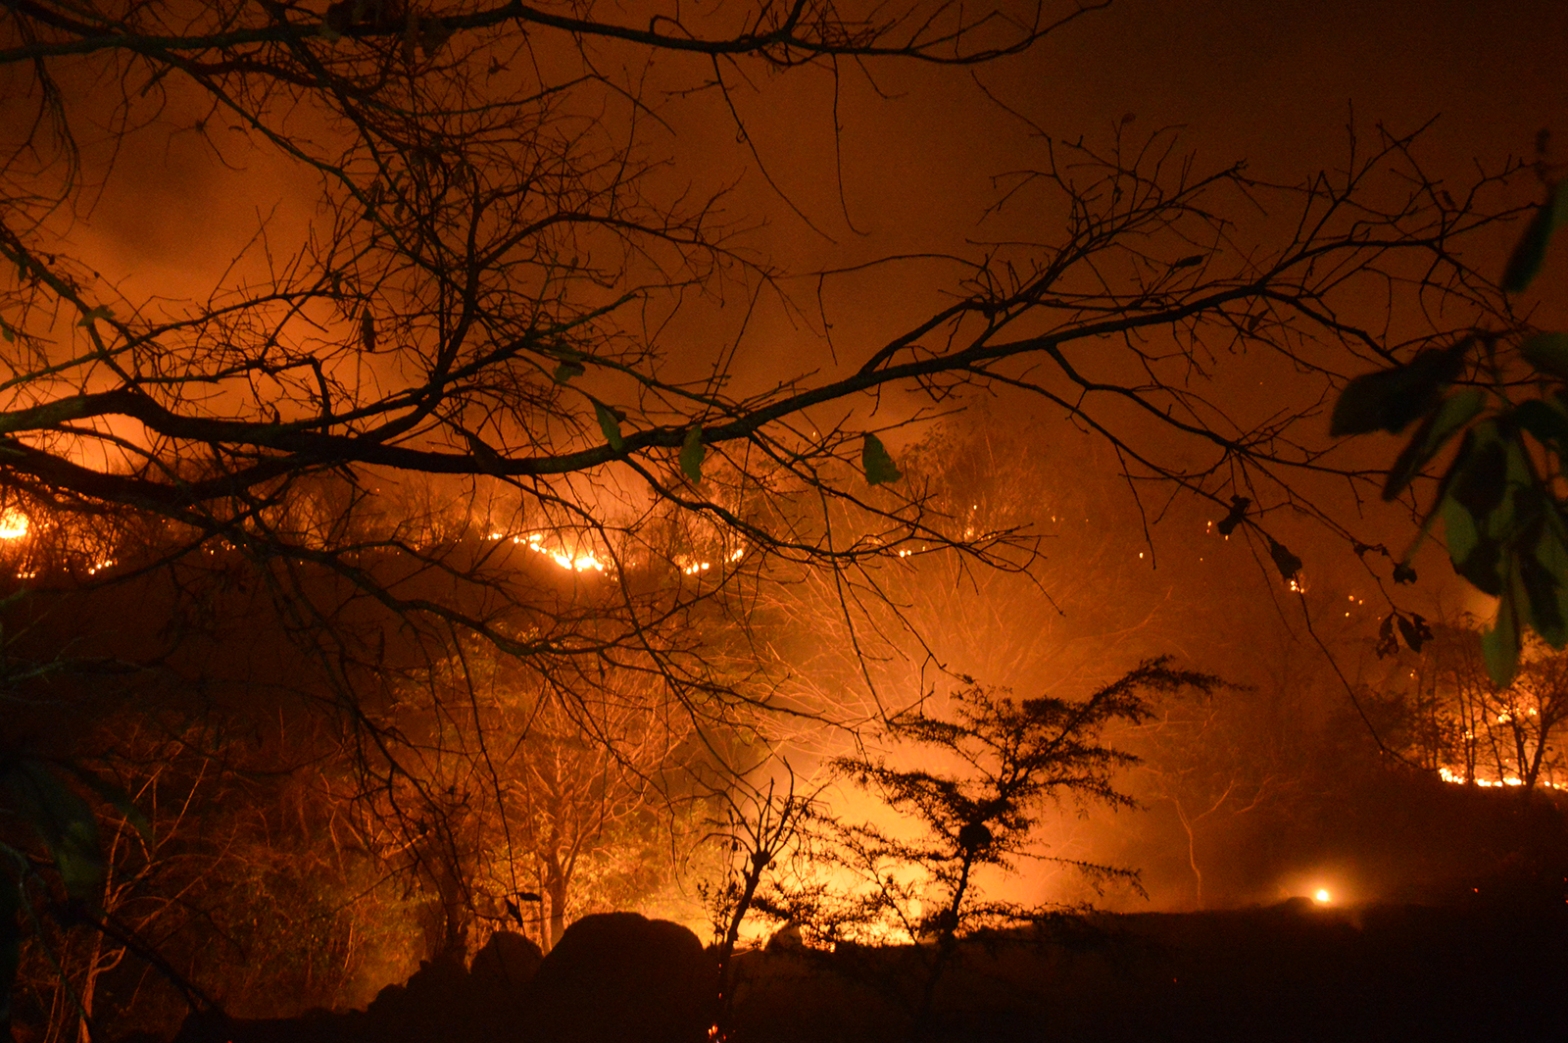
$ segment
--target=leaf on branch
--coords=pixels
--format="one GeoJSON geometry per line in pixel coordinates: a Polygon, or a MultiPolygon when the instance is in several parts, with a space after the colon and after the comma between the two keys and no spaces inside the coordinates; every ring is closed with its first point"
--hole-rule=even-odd
{"type": "Polygon", "coordinates": [[[1558,183],[1551,192],[1547,201],[1538,208],[1510,257],[1503,276],[1502,287],[1508,293],[1521,293],[1533,282],[1544,260],[1551,237],[1558,229],[1568,225],[1568,179],[1558,183]]]}
{"type": "Polygon", "coordinates": [[[1230,498],[1231,504],[1230,512],[1217,525],[1217,530],[1224,537],[1229,537],[1244,518],[1247,509],[1251,503],[1250,498],[1234,495],[1230,498]]]}
{"type": "Polygon", "coordinates": [[[570,359],[559,363],[554,373],[553,378],[556,383],[564,385],[574,378],[584,375],[586,370],[582,363],[570,359]]]}
{"type": "Polygon", "coordinates": [[[1198,266],[1203,263],[1206,255],[1200,254],[1195,254],[1183,257],[1171,263],[1169,270],[1174,271],[1181,269],[1198,266]]]}
{"type": "Polygon", "coordinates": [[[1429,625],[1421,615],[1413,613],[1408,617],[1395,613],[1399,631],[1409,648],[1413,651],[1419,653],[1426,642],[1432,639],[1433,635],[1429,625]]]}
{"type": "Polygon", "coordinates": [[[1423,350],[1406,364],[1357,377],[1348,384],[1336,401],[1329,433],[1334,436],[1361,434],[1380,430],[1398,434],[1412,421],[1438,406],[1443,389],[1461,374],[1465,357],[1473,340],[1465,338],[1449,348],[1423,350]]]}
{"type": "Polygon", "coordinates": [[[1448,496],[1465,507],[1478,524],[1502,504],[1507,486],[1508,449],[1500,437],[1495,423],[1487,422],[1477,426],[1474,432],[1474,442],[1452,484],[1448,496]]]}
{"type": "Polygon", "coordinates": [[[1395,634],[1395,625],[1396,613],[1392,612],[1381,621],[1378,638],[1374,648],[1375,653],[1379,659],[1397,654],[1399,647],[1397,638],[1395,634]]]}
{"type": "Polygon", "coordinates": [[[865,433],[862,454],[862,465],[868,484],[874,486],[899,480],[901,474],[882,442],[875,434],[865,433]]]}
{"type": "Polygon", "coordinates": [[[113,319],[113,312],[107,305],[99,305],[84,312],[78,325],[85,328],[90,328],[96,320],[103,320],[108,321],[113,319]]]}
{"type": "Polygon", "coordinates": [[[407,11],[402,42],[402,55],[405,65],[412,66],[416,59],[416,50],[422,38],[420,23],[420,17],[417,11],[407,11]]]}
{"type": "Polygon", "coordinates": [[[69,764],[69,769],[77,778],[107,803],[119,810],[129,824],[149,843],[153,841],[153,831],[151,823],[125,790],[116,784],[77,764],[69,764]]]}
{"type": "MultiPolygon", "coordinates": [[[[1554,648],[1561,648],[1568,638],[1568,626],[1565,621],[1560,598],[1562,584],[1550,567],[1541,561],[1542,552],[1560,568],[1568,560],[1559,543],[1555,552],[1548,546],[1538,545],[1534,554],[1526,553],[1519,556],[1519,582],[1525,594],[1522,607],[1527,611],[1524,621],[1554,648]]],[[[1551,533],[1544,533],[1543,543],[1552,539],[1551,533]]]]}
{"type": "Polygon", "coordinates": [[[1269,552],[1272,559],[1284,579],[1290,580],[1295,578],[1303,566],[1302,560],[1281,544],[1269,536],[1269,552]]]}
{"type": "Polygon", "coordinates": [[[17,335],[15,329],[2,318],[0,318],[0,337],[9,343],[15,343],[17,335]]]}
{"type": "Polygon", "coordinates": [[[49,851],[69,896],[80,901],[96,903],[105,867],[99,844],[96,823],[88,804],[42,764],[29,759],[13,761],[4,777],[4,782],[22,819],[32,826],[49,851]]]}
{"type": "Polygon", "coordinates": [[[1568,333],[1550,332],[1532,335],[1523,342],[1520,350],[1527,361],[1539,371],[1568,380],[1568,333]]]}
{"type": "Polygon", "coordinates": [[[594,405],[595,413],[602,432],[611,448],[618,453],[625,450],[625,442],[621,432],[620,421],[624,418],[624,414],[595,400],[594,405]]]}
{"type": "Polygon", "coordinates": [[[1497,575],[1498,549],[1494,542],[1483,550],[1481,534],[1475,520],[1462,504],[1450,497],[1445,497],[1441,508],[1448,552],[1455,571],[1485,592],[1495,596],[1500,592],[1501,584],[1497,575]]]}
{"type": "Polygon", "coordinates": [[[1494,625],[1483,633],[1481,640],[1483,654],[1490,678],[1496,687],[1505,688],[1511,683],[1516,670],[1521,650],[1521,642],[1519,628],[1511,598],[1503,597],[1494,625]]]}
{"type": "Polygon", "coordinates": [[[374,352],[376,348],[376,328],[374,314],[367,304],[361,311],[360,322],[360,337],[362,349],[368,352],[374,352]]]}
{"type": "Polygon", "coordinates": [[[700,425],[693,425],[686,433],[679,455],[679,463],[682,471],[691,482],[698,483],[702,479],[701,468],[706,452],[705,446],[702,440],[702,429],[700,425]]]}
{"type": "Polygon", "coordinates": [[[496,450],[472,433],[465,431],[463,433],[467,441],[470,451],[476,462],[482,470],[496,477],[506,477],[507,473],[504,459],[496,450]]]}
{"type": "Polygon", "coordinates": [[[1384,501],[1391,501],[1403,491],[1432,457],[1436,455],[1449,440],[1480,412],[1485,396],[1481,389],[1469,388],[1451,395],[1424,420],[1390,469],[1382,494],[1384,501]]]}
{"type": "Polygon", "coordinates": [[[426,58],[433,58],[441,51],[452,37],[454,30],[442,18],[436,17],[427,19],[420,24],[420,49],[426,58]]]}
{"type": "Polygon", "coordinates": [[[1414,584],[1417,579],[1417,572],[1406,562],[1400,562],[1395,565],[1393,572],[1393,581],[1397,584],[1414,584]]]}
{"type": "Polygon", "coordinates": [[[360,5],[356,0],[338,0],[327,7],[318,34],[334,43],[352,27],[358,18],[360,5]]]}
{"type": "Polygon", "coordinates": [[[1555,448],[1560,452],[1568,447],[1568,417],[1559,406],[1549,401],[1538,399],[1530,399],[1523,402],[1513,410],[1510,416],[1513,421],[1543,444],[1555,448]]]}
{"type": "Polygon", "coordinates": [[[1461,559],[1452,559],[1456,572],[1484,593],[1493,596],[1500,596],[1503,590],[1502,567],[1504,563],[1502,544],[1487,536],[1478,540],[1468,554],[1461,559]]]}

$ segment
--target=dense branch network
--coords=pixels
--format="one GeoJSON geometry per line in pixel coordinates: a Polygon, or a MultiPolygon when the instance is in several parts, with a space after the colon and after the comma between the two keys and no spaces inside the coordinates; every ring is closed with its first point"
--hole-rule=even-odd
{"type": "MultiPolygon", "coordinates": [[[[1508,169],[1456,198],[1421,173],[1409,139],[1385,134],[1338,172],[1295,185],[1262,184],[1240,167],[1198,174],[1168,133],[1135,141],[1124,126],[1104,150],[1039,138],[1039,163],[1006,179],[983,228],[1010,229],[955,256],[948,300],[876,343],[833,346],[847,362],[764,383],[744,380],[745,329],[729,351],[696,352],[672,320],[708,303],[766,291],[792,302],[803,282],[831,288],[847,272],[787,273],[756,253],[716,192],[661,188],[655,174],[681,154],[654,150],[664,92],[607,72],[606,48],[788,66],[852,57],[978,63],[1021,49],[1086,8],[997,7],[978,17],[946,2],[848,11],[817,3],[759,4],[731,25],[649,8],[647,28],[601,18],[594,7],[432,6],[357,0],[322,7],[276,4],[90,6],[7,2],[0,71],[36,103],[37,119],[7,127],[0,251],[9,273],[0,295],[7,372],[0,388],[0,475],[18,510],[153,520],[166,561],[223,548],[278,564],[278,584],[300,596],[318,572],[338,584],[291,610],[302,630],[334,617],[333,598],[365,598],[423,626],[477,634],[582,686],[578,656],[654,671],[680,692],[737,692],[690,629],[710,605],[743,606],[753,585],[797,567],[846,574],[878,567],[901,551],[952,550],[994,567],[1026,568],[1036,552],[1026,531],[963,532],[921,478],[882,464],[877,403],[897,389],[925,395],[917,421],[983,390],[1022,388],[1112,444],[1128,473],[1213,500],[1303,511],[1360,545],[1310,485],[1324,476],[1371,488],[1377,474],[1334,457],[1318,432],[1321,406],[1349,374],[1507,317],[1494,290],[1461,260],[1465,238],[1510,213],[1488,195],[1508,169]],[[320,197],[307,241],[286,256],[257,245],[206,300],[120,297],[79,248],[76,222],[91,205],[79,129],[107,115],[113,139],[192,105],[207,113],[196,125],[222,159],[219,125],[315,177],[320,197]],[[1225,356],[1249,353],[1317,382],[1315,397],[1266,395],[1262,413],[1223,386],[1225,356]],[[72,96],[81,76],[110,76],[121,95],[104,109],[72,96]],[[414,511],[380,487],[428,481],[442,507],[414,511]],[[574,591],[532,568],[529,551],[563,560],[574,591]],[[1418,329],[1388,325],[1394,298],[1423,310],[1418,329]]],[[[690,90],[726,90],[722,76],[696,78],[690,90]]]]}

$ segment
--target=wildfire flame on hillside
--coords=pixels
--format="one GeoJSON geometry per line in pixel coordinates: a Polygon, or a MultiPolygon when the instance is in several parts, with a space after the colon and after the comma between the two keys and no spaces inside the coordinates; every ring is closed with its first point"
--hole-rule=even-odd
{"type": "MultiPolygon", "coordinates": [[[[1509,787],[1519,787],[1524,785],[1523,779],[1515,775],[1504,776],[1500,779],[1489,779],[1478,776],[1468,781],[1462,773],[1453,771],[1447,767],[1439,767],[1438,772],[1440,779],[1447,783],[1460,785],[1471,784],[1484,788],[1509,787]]],[[[1568,783],[1558,782],[1542,778],[1537,780],[1536,785],[1557,790],[1568,790],[1568,783]]]]}
{"type": "Polygon", "coordinates": [[[30,520],[25,514],[14,508],[8,508],[0,512],[0,540],[10,541],[25,537],[30,531],[30,520]]]}
{"type": "Polygon", "coordinates": [[[491,532],[490,539],[494,541],[508,540],[514,544],[524,546],[536,553],[546,556],[562,569],[579,572],[588,571],[604,572],[607,565],[590,550],[569,550],[562,548],[545,546],[545,534],[537,532],[524,536],[509,536],[500,532],[491,532]]]}

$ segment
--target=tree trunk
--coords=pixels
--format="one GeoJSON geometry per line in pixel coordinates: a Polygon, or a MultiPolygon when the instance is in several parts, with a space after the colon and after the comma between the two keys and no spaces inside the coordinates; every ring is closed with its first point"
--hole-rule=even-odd
{"type": "Polygon", "coordinates": [[[569,882],[565,874],[556,866],[552,866],[545,880],[545,890],[549,905],[549,921],[548,926],[549,948],[553,949],[563,935],[566,925],[565,921],[566,901],[569,882]]]}

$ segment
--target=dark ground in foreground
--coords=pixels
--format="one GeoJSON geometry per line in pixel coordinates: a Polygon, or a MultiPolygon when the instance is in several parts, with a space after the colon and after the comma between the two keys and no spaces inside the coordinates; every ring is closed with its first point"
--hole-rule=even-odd
{"type": "MultiPolygon", "coordinates": [[[[902,1043],[906,1041],[1224,1043],[1495,1040],[1523,1043],[1568,1041],[1568,904],[1560,895],[1549,901],[1321,909],[1301,899],[1266,908],[1187,914],[1100,915],[1058,923],[1047,935],[1001,935],[962,943],[936,994],[932,1017],[915,1017],[931,949],[846,947],[831,954],[781,943],[737,957],[732,1043],[902,1043]]],[[[315,1012],[287,1020],[233,1021],[215,1013],[191,1016],[177,1043],[704,1043],[714,1018],[714,957],[683,927],[629,913],[583,917],[547,957],[518,935],[497,935],[467,968],[458,963],[428,964],[406,984],[387,987],[366,1012],[315,1012]]]]}
{"type": "Polygon", "coordinates": [[[1297,899],[1278,906],[1222,912],[1096,916],[1070,944],[1031,945],[1012,938],[992,947],[971,943],[938,992],[935,1017],[917,1029],[909,1015],[919,972],[910,954],[883,950],[820,957],[806,952],[753,954],[743,958],[744,985],[737,991],[736,1043],[775,1043],[902,1040],[923,1034],[930,1039],[1018,1041],[1314,1041],[1465,1040],[1568,1041],[1568,905],[1323,908],[1297,899]]]}

